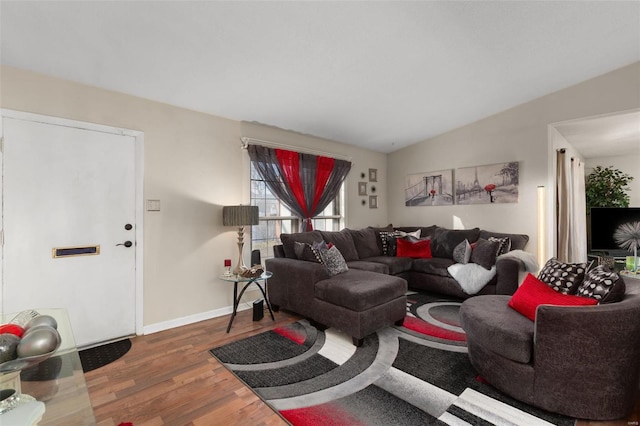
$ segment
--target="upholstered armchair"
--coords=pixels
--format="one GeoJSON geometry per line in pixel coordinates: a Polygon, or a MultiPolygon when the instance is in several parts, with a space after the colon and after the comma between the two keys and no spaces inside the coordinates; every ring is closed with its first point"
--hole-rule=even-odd
{"type": "Polygon", "coordinates": [[[483,378],[498,389],[514,398],[549,411],[577,418],[600,420],[618,419],[628,415],[637,399],[640,375],[640,283],[627,281],[625,297],[621,302],[591,306],[563,306],[539,305],[534,322],[507,306],[511,296],[490,295],[474,297],[465,301],[460,310],[462,326],[467,334],[469,357],[472,364],[483,378]]]}

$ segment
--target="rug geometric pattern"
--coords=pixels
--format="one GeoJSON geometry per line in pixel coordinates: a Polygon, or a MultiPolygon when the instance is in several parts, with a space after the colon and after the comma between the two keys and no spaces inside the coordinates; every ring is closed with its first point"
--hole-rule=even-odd
{"type": "Polygon", "coordinates": [[[468,360],[464,332],[459,326],[458,317],[459,302],[425,294],[408,294],[407,317],[403,326],[388,327],[365,338],[362,347],[355,348],[349,337],[332,329],[319,331],[304,320],[214,349],[209,351],[291,423],[297,426],[316,425],[425,425],[438,424],[461,425],[507,424],[512,425],[573,425],[575,420],[540,410],[509,398],[479,378],[468,360]]]}

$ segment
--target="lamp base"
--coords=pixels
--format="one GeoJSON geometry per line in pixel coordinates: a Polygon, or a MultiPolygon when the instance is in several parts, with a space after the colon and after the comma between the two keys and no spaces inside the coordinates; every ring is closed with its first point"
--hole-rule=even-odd
{"type": "Polygon", "coordinates": [[[238,248],[238,260],[233,272],[234,275],[239,275],[242,271],[248,269],[244,263],[243,255],[244,237],[244,227],[240,227],[238,231],[238,240],[237,244],[238,248]]]}

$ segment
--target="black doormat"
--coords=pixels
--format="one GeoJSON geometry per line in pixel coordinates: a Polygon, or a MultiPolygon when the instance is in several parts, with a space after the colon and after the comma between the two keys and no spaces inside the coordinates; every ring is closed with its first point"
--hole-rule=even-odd
{"type": "Polygon", "coordinates": [[[106,365],[120,358],[128,352],[131,347],[131,343],[130,339],[125,339],[120,341],[114,342],[99,346],[79,351],[79,354],[83,369],[85,373],[106,365]]]}

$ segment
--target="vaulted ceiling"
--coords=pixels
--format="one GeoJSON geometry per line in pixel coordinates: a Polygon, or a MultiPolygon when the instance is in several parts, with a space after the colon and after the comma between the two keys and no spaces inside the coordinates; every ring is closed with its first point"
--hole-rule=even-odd
{"type": "Polygon", "coordinates": [[[0,60],[5,64],[237,120],[253,121],[386,152],[392,151],[640,60],[640,2],[632,1],[494,1],[354,2],[90,1],[0,1],[0,60]]]}

